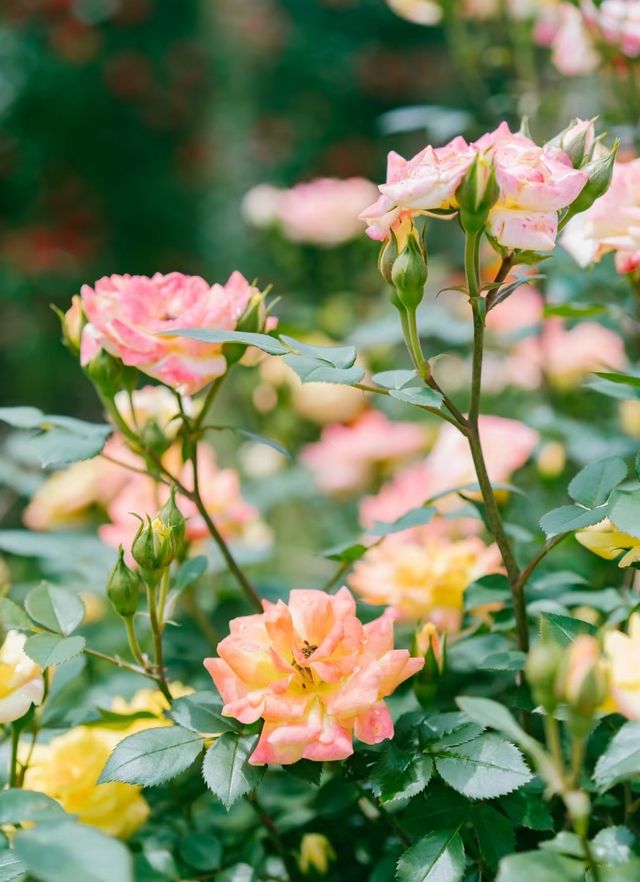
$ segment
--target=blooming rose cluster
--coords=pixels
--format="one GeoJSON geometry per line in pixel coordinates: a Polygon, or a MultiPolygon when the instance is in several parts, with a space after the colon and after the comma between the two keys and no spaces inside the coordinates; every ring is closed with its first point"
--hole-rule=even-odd
{"type": "Polygon", "coordinates": [[[354,239],[362,233],[363,225],[358,215],[376,195],[376,186],[366,179],[357,177],[346,179],[322,178],[300,183],[289,189],[282,189],[266,184],[259,185],[248,192],[243,201],[243,212],[246,218],[255,227],[277,226],[286,238],[295,243],[305,243],[322,247],[334,247],[354,239]]]}
{"type": "Polygon", "coordinates": [[[378,200],[361,213],[368,225],[367,234],[374,239],[384,240],[393,232],[398,234],[408,218],[438,212],[456,212],[458,208],[457,190],[480,156],[493,167],[499,192],[498,198],[489,211],[486,230],[493,241],[505,249],[547,253],[553,250],[557,236],[559,212],[572,204],[588,182],[588,174],[580,168],[575,168],[569,155],[562,149],[550,143],[540,147],[524,134],[511,132],[507,124],[503,122],[496,130],[469,144],[460,136],[441,148],[426,147],[409,161],[392,151],[388,156],[387,179],[379,188],[381,194],[378,200]]]}
{"type": "Polygon", "coordinates": [[[94,286],[84,285],[67,316],[66,324],[79,330],[79,345],[82,365],[87,367],[103,350],[122,361],[124,365],[135,368],[184,394],[194,394],[226,371],[226,361],[221,344],[200,342],[180,336],[170,335],[172,331],[186,328],[234,330],[253,302],[259,300],[260,294],[238,271],[232,274],[225,285],[211,285],[200,277],[175,272],[165,275],[157,273],[152,277],[121,275],[100,278],[94,286]]]}
{"type": "Polygon", "coordinates": [[[394,650],[393,615],[390,611],[364,626],[357,617],[354,598],[346,588],[341,588],[335,596],[318,590],[293,590],[287,603],[263,601],[264,613],[233,619],[230,624],[230,633],[217,647],[219,658],[205,659],[205,665],[224,701],[223,713],[247,724],[263,719],[264,723],[258,744],[249,761],[256,766],[269,763],[290,764],[303,758],[319,761],[344,759],[353,753],[353,736],[371,745],[392,737],[394,726],[384,700],[401,682],[421,669],[424,663],[423,658],[412,658],[407,650],[394,650]]]}

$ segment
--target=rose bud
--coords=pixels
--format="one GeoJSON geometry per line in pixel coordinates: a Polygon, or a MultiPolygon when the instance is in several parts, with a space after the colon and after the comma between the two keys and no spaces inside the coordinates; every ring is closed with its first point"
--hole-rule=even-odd
{"type": "Polygon", "coordinates": [[[326,836],[315,833],[308,833],[303,835],[301,842],[300,853],[298,860],[298,864],[301,872],[305,875],[312,872],[322,875],[326,875],[329,869],[329,862],[337,857],[335,852],[326,836]]]}
{"type": "Polygon", "coordinates": [[[616,141],[612,149],[605,156],[593,159],[580,170],[588,175],[587,183],[569,208],[568,214],[563,221],[563,226],[568,219],[590,208],[596,200],[606,192],[611,182],[619,141],[616,141]]]}
{"type": "Polygon", "coordinates": [[[172,528],[165,525],[158,515],[152,520],[147,516],[147,525],[142,521],[132,545],[132,556],[139,566],[150,575],[169,566],[175,556],[175,545],[172,528]]]}
{"type": "Polygon", "coordinates": [[[531,688],[534,700],[548,712],[553,712],[558,703],[558,698],[556,692],[556,682],[559,668],[563,659],[563,651],[559,645],[550,641],[542,641],[535,644],[531,649],[527,658],[525,671],[527,680],[531,688]]]}
{"type": "Polygon", "coordinates": [[[564,658],[560,668],[557,683],[557,695],[562,701],[566,702],[572,712],[581,717],[591,718],[596,710],[605,700],[608,690],[606,673],[599,642],[595,637],[584,634],[578,636],[565,652],[564,658]]]}
{"type": "Polygon", "coordinates": [[[128,567],[124,559],[124,549],[120,544],[118,554],[118,560],[109,574],[106,591],[113,608],[121,617],[128,618],[134,615],[137,609],[140,580],[138,575],[128,567]]]}
{"type": "Polygon", "coordinates": [[[404,308],[410,311],[415,311],[423,298],[428,273],[426,257],[423,246],[419,243],[417,232],[409,237],[405,247],[395,260],[391,272],[392,282],[395,287],[398,299],[404,308]]]}
{"type": "Polygon", "coordinates": [[[499,197],[499,189],[496,179],[495,166],[489,157],[483,153],[478,153],[456,192],[456,196],[459,206],[459,213],[461,226],[466,233],[479,233],[486,225],[489,213],[499,197]]]}
{"type": "Polygon", "coordinates": [[[422,671],[416,676],[412,682],[414,693],[422,707],[426,709],[430,706],[437,692],[439,680],[444,670],[446,662],[446,634],[439,636],[435,625],[431,622],[427,622],[415,633],[412,655],[424,657],[425,662],[422,671]]]}
{"type": "Polygon", "coordinates": [[[169,498],[158,514],[158,516],[165,528],[169,530],[172,540],[174,548],[174,554],[177,559],[183,559],[186,543],[186,521],[175,500],[176,490],[173,485],[169,498]]]}
{"type": "Polygon", "coordinates": [[[594,146],[596,140],[595,133],[595,118],[590,120],[583,120],[576,118],[565,129],[545,144],[545,147],[555,147],[564,151],[572,161],[574,168],[578,168],[591,159],[594,146]]]}

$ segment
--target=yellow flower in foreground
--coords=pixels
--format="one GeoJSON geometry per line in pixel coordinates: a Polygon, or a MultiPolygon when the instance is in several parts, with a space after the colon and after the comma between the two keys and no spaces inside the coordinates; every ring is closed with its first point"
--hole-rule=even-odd
{"type": "Polygon", "coordinates": [[[306,833],[302,838],[299,858],[298,862],[300,870],[304,874],[314,871],[324,876],[328,872],[330,860],[335,859],[336,855],[327,837],[321,834],[313,833],[306,833]]]}
{"type": "Polygon", "coordinates": [[[114,782],[102,784],[97,783],[100,774],[119,738],[116,733],[96,727],[79,726],[43,745],[37,745],[23,782],[26,789],[44,793],[58,801],[66,811],[77,816],[80,822],[95,827],[108,835],[126,838],[132,835],[145,821],[149,815],[149,807],[138,786],[114,782]]]}
{"type": "Polygon", "coordinates": [[[42,702],[44,694],[44,681],[41,668],[24,653],[25,635],[10,629],[0,650],[0,723],[8,723],[19,719],[27,713],[32,704],[38,705],[42,702]]]}
{"type": "MultiPolygon", "coordinates": [[[[116,713],[124,715],[146,712],[154,715],[158,719],[142,718],[133,721],[124,729],[118,728],[118,734],[121,739],[142,730],[163,726],[172,725],[172,721],[164,717],[164,712],[169,706],[167,701],[159,689],[144,688],[137,691],[129,701],[119,696],[115,696],[111,703],[111,710],[116,713]]],[[[179,682],[170,683],[170,690],[174,699],[180,698],[193,692],[193,689],[179,682]]]]}
{"type": "Polygon", "coordinates": [[[618,565],[622,567],[627,567],[640,560],[640,537],[636,537],[618,530],[607,518],[595,525],[576,532],[575,537],[579,543],[592,552],[601,557],[608,560],[613,560],[623,554],[618,565]]]}
{"type": "Polygon", "coordinates": [[[605,710],[616,711],[633,720],[640,720],[640,614],[635,613],[629,619],[628,634],[616,630],[606,633],[604,637],[604,653],[609,666],[610,698],[605,710]]]}

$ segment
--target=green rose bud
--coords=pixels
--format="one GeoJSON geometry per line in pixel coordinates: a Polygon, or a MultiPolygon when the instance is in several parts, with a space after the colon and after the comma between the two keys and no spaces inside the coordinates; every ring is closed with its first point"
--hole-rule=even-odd
{"type": "Polygon", "coordinates": [[[426,257],[417,235],[411,235],[407,240],[406,246],[393,262],[391,273],[392,282],[395,287],[398,299],[404,308],[413,312],[424,298],[424,289],[428,273],[426,257]]]}
{"type": "Polygon", "coordinates": [[[158,517],[166,529],[170,530],[176,558],[181,559],[184,555],[186,544],[186,521],[175,500],[176,490],[172,486],[170,497],[160,511],[158,517]]]}
{"type": "Polygon", "coordinates": [[[531,688],[534,700],[548,712],[552,712],[558,704],[558,697],[556,693],[556,682],[559,668],[563,660],[563,649],[555,643],[550,641],[536,643],[530,650],[526,663],[525,671],[527,680],[531,688]]]}
{"type": "Polygon", "coordinates": [[[172,528],[165,525],[158,515],[152,520],[147,516],[147,525],[142,522],[133,542],[131,551],[135,561],[151,578],[159,572],[169,566],[175,556],[175,545],[172,528]]]}
{"type": "Polygon", "coordinates": [[[459,206],[459,214],[461,226],[466,233],[479,233],[485,227],[490,210],[498,199],[499,189],[495,174],[495,168],[491,159],[484,154],[479,153],[463,179],[456,192],[456,196],[459,206]]]}
{"type": "Polygon", "coordinates": [[[393,284],[392,275],[393,264],[398,256],[398,245],[396,237],[393,233],[384,242],[379,253],[378,262],[378,268],[384,280],[390,284],[393,284]]]}
{"type": "Polygon", "coordinates": [[[133,616],[137,609],[140,580],[139,575],[128,567],[124,559],[124,549],[120,545],[118,560],[109,575],[107,583],[107,594],[115,610],[121,617],[126,618],[133,616]]]}
{"type": "Polygon", "coordinates": [[[415,632],[412,652],[412,656],[422,656],[425,661],[424,667],[412,680],[413,691],[420,704],[424,709],[428,709],[432,704],[438,690],[439,681],[445,668],[446,662],[446,635],[440,637],[434,624],[429,622],[415,632]]]}
{"type": "Polygon", "coordinates": [[[588,180],[583,189],[568,209],[568,213],[563,220],[563,227],[569,219],[590,208],[596,200],[606,192],[610,185],[617,152],[620,144],[617,140],[610,152],[603,157],[592,160],[581,169],[588,175],[588,180]]]}
{"type": "Polygon", "coordinates": [[[85,372],[96,387],[106,398],[112,399],[115,395],[123,386],[123,381],[122,364],[119,359],[115,358],[105,350],[101,349],[85,366],[85,372]]]}

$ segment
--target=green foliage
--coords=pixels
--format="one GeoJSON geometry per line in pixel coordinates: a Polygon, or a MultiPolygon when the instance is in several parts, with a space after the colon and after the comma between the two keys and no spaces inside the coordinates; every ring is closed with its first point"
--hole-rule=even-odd
{"type": "Polygon", "coordinates": [[[85,638],[81,636],[75,636],[63,638],[50,634],[43,634],[31,635],[26,641],[24,649],[28,656],[43,669],[66,662],[82,652],[86,644],[85,638]]]}
{"type": "Polygon", "coordinates": [[[67,636],[71,634],[82,621],[85,614],[84,605],[78,596],[67,590],[57,586],[44,583],[30,591],[25,599],[25,609],[33,620],[51,631],[67,636]]]}
{"type": "Polygon", "coordinates": [[[100,782],[118,781],[143,786],[156,786],[175,777],[190,767],[195,761],[203,749],[203,739],[196,733],[177,725],[168,727],[153,728],[132,734],[125,738],[116,746],[100,776],[100,782]]]}
{"type": "Polygon", "coordinates": [[[633,779],[640,775],[640,723],[627,722],[612,738],[606,750],[599,758],[594,771],[594,780],[598,788],[602,790],[608,790],[619,782],[633,779]]]}
{"type": "Polygon", "coordinates": [[[27,441],[27,450],[36,457],[44,468],[58,468],[73,462],[90,458],[100,453],[107,439],[114,429],[109,425],[91,424],[71,417],[48,415],[34,407],[2,407],[0,411],[0,420],[17,429],[30,430],[36,433],[27,441]]]}
{"type": "Polygon", "coordinates": [[[424,837],[401,856],[398,862],[396,877],[397,882],[458,882],[463,876],[465,865],[465,857],[463,843],[458,830],[437,831],[424,837]]]}
{"type": "Polygon", "coordinates": [[[487,734],[468,742],[454,746],[446,747],[434,753],[437,771],[446,783],[465,796],[472,799],[491,799],[507,794],[531,780],[531,774],[526,765],[520,752],[510,743],[494,735],[487,734]]]}
{"type": "Polygon", "coordinates": [[[628,470],[625,461],[617,457],[611,457],[606,459],[593,462],[586,466],[571,481],[568,488],[569,495],[577,503],[588,508],[593,508],[605,504],[614,489],[626,478],[628,470]]]}
{"type": "Polygon", "coordinates": [[[222,803],[228,809],[240,798],[256,788],[264,774],[264,767],[250,766],[248,759],[257,744],[258,736],[226,733],[216,740],[205,755],[202,771],[205,782],[211,791],[222,803]]]}

